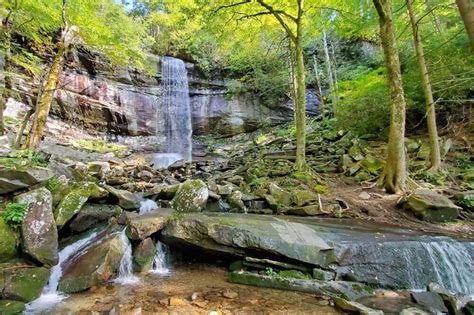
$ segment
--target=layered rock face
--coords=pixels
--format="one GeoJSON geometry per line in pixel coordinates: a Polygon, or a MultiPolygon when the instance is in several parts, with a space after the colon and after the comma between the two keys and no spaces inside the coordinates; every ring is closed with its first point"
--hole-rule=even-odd
{"type": "MultiPolygon", "coordinates": [[[[52,108],[52,114],[77,126],[117,135],[138,136],[160,136],[163,132],[157,119],[162,103],[161,72],[159,59],[156,55],[150,57],[149,64],[151,69],[157,69],[155,77],[121,69],[106,69],[104,65],[96,64],[79,53],[61,75],[52,108]]],[[[227,83],[220,79],[203,79],[194,69],[194,65],[186,64],[190,85],[189,89],[192,117],[193,131],[195,135],[216,134],[227,136],[255,130],[263,125],[278,124],[293,119],[291,104],[283,104],[270,108],[261,104],[257,95],[249,93],[229,94],[227,83]]],[[[308,112],[314,113],[313,102],[308,112]]],[[[308,98],[312,101],[313,96],[310,92],[308,98]]]]}

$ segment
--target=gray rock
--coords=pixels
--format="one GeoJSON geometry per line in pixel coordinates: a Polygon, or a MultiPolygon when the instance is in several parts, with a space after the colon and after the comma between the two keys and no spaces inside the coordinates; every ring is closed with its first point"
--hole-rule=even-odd
{"type": "Polygon", "coordinates": [[[356,300],[362,297],[373,295],[374,290],[362,284],[350,282],[338,281],[331,281],[327,282],[323,281],[289,278],[277,276],[261,275],[256,273],[241,271],[234,271],[229,274],[228,280],[233,283],[243,284],[257,286],[296,291],[316,294],[334,297],[342,297],[351,300],[356,300]]]}
{"type": "Polygon", "coordinates": [[[400,312],[400,315],[430,315],[431,313],[425,311],[415,307],[412,307],[404,309],[400,312]]]}
{"type": "Polygon", "coordinates": [[[313,278],[318,280],[325,281],[330,281],[335,279],[336,275],[337,274],[333,271],[324,270],[319,268],[313,268],[313,272],[312,274],[313,278]]]}
{"type": "Polygon", "coordinates": [[[120,207],[116,205],[102,204],[96,204],[86,203],[81,210],[77,215],[71,222],[69,226],[73,232],[82,232],[87,230],[99,224],[107,223],[108,220],[113,217],[119,218],[123,211],[120,207]]]}
{"type": "Polygon", "coordinates": [[[408,198],[404,206],[411,211],[418,217],[426,221],[439,222],[455,221],[458,216],[461,208],[457,206],[450,200],[446,197],[428,189],[421,188],[414,191],[408,198]]]}
{"type": "Polygon", "coordinates": [[[114,188],[110,186],[105,186],[105,187],[110,193],[112,195],[118,200],[118,205],[124,209],[127,210],[132,210],[137,209],[140,207],[140,203],[142,200],[142,198],[136,194],[134,194],[128,191],[114,188]]]}
{"type": "Polygon", "coordinates": [[[238,191],[233,191],[230,196],[228,196],[227,200],[230,206],[234,209],[241,213],[246,213],[247,211],[247,209],[243,201],[242,200],[243,195],[242,192],[238,191]]]}
{"type": "Polygon", "coordinates": [[[45,168],[34,167],[27,170],[9,169],[4,168],[0,169],[0,195],[10,193],[18,190],[27,188],[36,184],[44,182],[50,179],[54,174],[50,170],[45,168]]]}
{"type": "Polygon", "coordinates": [[[448,310],[444,304],[443,300],[440,295],[434,292],[412,292],[411,295],[414,300],[418,304],[423,308],[433,313],[448,313],[448,310]]]}
{"type": "Polygon", "coordinates": [[[40,296],[43,289],[48,281],[50,272],[48,268],[30,266],[23,264],[19,265],[11,264],[0,264],[0,298],[16,300],[27,302],[34,300],[40,296]]]}
{"type": "Polygon", "coordinates": [[[200,212],[206,205],[209,195],[208,187],[203,181],[199,180],[189,180],[181,184],[176,194],[171,202],[171,207],[176,210],[180,212],[200,212]]]}
{"type": "Polygon", "coordinates": [[[143,240],[156,233],[163,229],[166,224],[170,221],[174,213],[174,209],[157,209],[143,215],[132,218],[129,224],[128,224],[126,232],[128,237],[133,240],[143,240]]]}
{"type": "Polygon", "coordinates": [[[58,260],[58,233],[52,209],[52,196],[49,190],[45,188],[40,188],[20,195],[15,198],[15,202],[29,205],[28,209],[22,223],[21,228],[22,248],[24,252],[38,261],[44,264],[52,266],[57,264],[58,260]]]}
{"type": "Polygon", "coordinates": [[[343,310],[347,312],[354,313],[354,312],[361,315],[383,315],[384,313],[383,311],[379,310],[375,310],[365,306],[365,305],[353,301],[349,301],[345,299],[335,297],[337,298],[333,298],[333,300],[336,306],[343,310]]]}
{"type": "Polygon", "coordinates": [[[154,243],[151,238],[147,238],[142,241],[134,248],[133,253],[133,259],[134,271],[138,273],[146,273],[152,268],[155,254],[156,254],[156,248],[154,243]]]}

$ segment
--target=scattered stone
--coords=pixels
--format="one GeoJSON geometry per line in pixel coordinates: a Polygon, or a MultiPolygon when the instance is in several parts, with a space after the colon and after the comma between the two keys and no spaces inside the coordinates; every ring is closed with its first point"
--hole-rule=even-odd
{"type": "Polygon", "coordinates": [[[174,197],[180,186],[180,184],[169,185],[165,184],[159,184],[145,192],[144,197],[146,198],[150,198],[164,200],[172,200],[174,197]]]}
{"type": "Polygon", "coordinates": [[[110,171],[111,170],[110,165],[108,162],[98,161],[94,161],[96,162],[89,162],[87,165],[87,169],[88,173],[95,177],[97,177],[100,179],[104,179],[110,171]]]}
{"type": "Polygon", "coordinates": [[[270,195],[266,195],[265,198],[270,206],[273,210],[279,210],[286,207],[290,206],[292,202],[292,197],[291,193],[283,189],[276,184],[272,182],[269,186],[270,195]]]}
{"type": "Polygon", "coordinates": [[[5,222],[2,215],[0,217],[0,263],[8,262],[10,260],[16,257],[17,254],[17,250],[16,246],[17,242],[17,236],[16,232],[11,229],[5,222]]]}
{"type": "Polygon", "coordinates": [[[284,210],[283,212],[288,215],[307,216],[314,216],[319,215],[325,213],[323,212],[322,212],[318,204],[313,204],[315,205],[311,205],[302,207],[291,207],[284,210]]]}
{"type": "Polygon", "coordinates": [[[230,299],[234,299],[238,297],[240,295],[236,292],[231,290],[225,290],[222,294],[223,297],[230,299]]]}
{"type": "Polygon", "coordinates": [[[360,283],[340,281],[324,281],[301,279],[289,278],[277,276],[262,275],[250,272],[241,271],[239,272],[231,272],[229,275],[229,282],[264,287],[310,293],[334,297],[338,297],[350,300],[356,300],[362,297],[373,295],[374,290],[360,283]]]}
{"type": "Polygon", "coordinates": [[[112,234],[104,233],[101,239],[95,241],[82,251],[80,255],[74,257],[63,263],[63,275],[59,283],[59,290],[65,293],[74,293],[86,290],[96,285],[106,282],[116,273],[125,250],[123,245],[121,233],[117,232],[112,234]]]}
{"type": "Polygon", "coordinates": [[[231,184],[228,184],[224,185],[217,185],[217,193],[222,196],[226,196],[230,195],[233,191],[234,190],[234,186],[231,184]]]}
{"type": "Polygon", "coordinates": [[[50,170],[46,168],[33,167],[27,170],[11,169],[4,168],[0,169],[0,195],[1,195],[17,191],[17,190],[24,189],[29,187],[46,181],[50,179],[54,174],[50,170]]]}
{"type": "Polygon", "coordinates": [[[421,188],[414,191],[408,198],[404,206],[411,211],[418,217],[426,221],[439,222],[447,222],[456,220],[459,214],[460,207],[456,206],[453,202],[446,197],[428,189],[421,188]]]}
{"type": "Polygon", "coordinates": [[[354,312],[361,315],[383,315],[384,313],[383,311],[379,310],[375,310],[365,306],[365,305],[353,301],[349,301],[345,299],[341,298],[333,298],[333,300],[336,306],[345,311],[350,312],[354,312]]]}
{"type": "Polygon", "coordinates": [[[415,302],[427,310],[434,313],[448,313],[448,310],[444,304],[443,300],[440,295],[434,292],[412,292],[411,295],[415,302]]]}
{"type": "Polygon", "coordinates": [[[22,265],[6,264],[2,264],[0,267],[0,296],[7,299],[17,300],[25,302],[29,302],[37,299],[40,295],[49,278],[50,272],[48,268],[22,265]]]}
{"type": "Polygon", "coordinates": [[[129,224],[128,224],[126,232],[128,237],[133,240],[143,240],[155,233],[161,230],[169,221],[174,213],[174,209],[157,209],[143,215],[132,218],[129,224]]]}
{"type": "Polygon", "coordinates": [[[44,264],[52,266],[57,264],[58,260],[58,233],[52,210],[52,196],[49,190],[45,188],[40,188],[20,195],[15,198],[15,202],[29,205],[21,226],[21,230],[22,248],[24,252],[36,260],[44,264]]]}
{"type": "Polygon", "coordinates": [[[193,301],[192,304],[201,308],[206,308],[208,304],[208,301],[193,301]]]}
{"type": "Polygon", "coordinates": [[[114,217],[119,218],[123,211],[120,207],[116,205],[102,204],[96,204],[86,203],[81,210],[77,215],[71,222],[69,226],[73,232],[82,232],[94,227],[100,224],[105,224],[110,218],[114,217]]]}
{"type": "Polygon", "coordinates": [[[243,195],[241,191],[235,190],[237,191],[233,191],[227,199],[228,202],[231,207],[241,213],[246,213],[247,211],[247,209],[243,201],[242,200],[243,195]]]}
{"type": "Polygon", "coordinates": [[[186,300],[180,297],[170,297],[169,300],[169,306],[185,306],[189,304],[190,303],[186,300]]]}
{"type": "Polygon", "coordinates": [[[137,245],[133,252],[133,261],[134,271],[138,273],[145,273],[149,271],[153,266],[154,257],[156,253],[156,248],[154,243],[151,238],[146,238],[137,245]]]}
{"type": "Polygon", "coordinates": [[[193,292],[193,294],[191,296],[191,301],[193,301],[197,300],[199,295],[198,294],[197,292],[193,292]]]}
{"type": "Polygon", "coordinates": [[[363,193],[362,191],[361,195],[360,193],[358,197],[360,198],[358,199],[365,200],[369,200],[371,199],[371,195],[368,193],[364,191],[363,193]]]}
{"type": "Polygon", "coordinates": [[[314,193],[309,190],[297,190],[292,192],[292,200],[297,207],[300,207],[308,205],[313,203],[318,202],[318,195],[314,193]]]}
{"type": "Polygon", "coordinates": [[[118,200],[118,205],[122,208],[126,210],[132,210],[137,209],[140,207],[140,203],[142,200],[142,198],[136,194],[134,194],[128,191],[124,190],[117,189],[110,186],[105,186],[105,187],[109,192],[112,195],[118,200]]]}
{"type": "Polygon", "coordinates": [[[206,185],[202,180],[189,180],[182,184],[181,184],[176,194],[171,202],[171,207],[176,210],[180,212],[200,212],[205,206],[207,202],[209,195],[208,187],[206,185]]]}
{"type": "Polygon", "coordinates": [[[124,225],[128,225],[131,221],[133,219],[138,217],[139,216],[137,212],[124,211],[123,210],[118,219],[118,224],[124,225]]]}

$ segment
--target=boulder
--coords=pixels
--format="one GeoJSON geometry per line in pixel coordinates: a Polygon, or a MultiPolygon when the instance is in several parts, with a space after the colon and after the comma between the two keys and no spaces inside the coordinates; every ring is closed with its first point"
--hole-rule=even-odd
{"type": "Polygon", "coordinates": [[[271,275],[262,275],[257,273],[241,271],[234,271],[229,274],[228,282],[250,285],[254,286],[296,291],[346,299],[354,301],[360,298],[373,295],[374,290],[364,285],[359,283],[340,281],[324,281],[290,278],[271,275]]]}
{"type": "Polygon", "coordinates": [[[27,188],[36,184],[44,182],[50,179],[54,175],[48,168],[33,167],[26,170],[16,169],[12,169],[6,168],[0,169],[0,195],[10,193],[18,190],[27,188]]]}
{"type": "Polygon", "coordinates": [[[169,185],[163,184],[159,184],[154,187],[146,192],[145,191],[144,197],[146,198],[150,198],[165,200],[172,200],[174,197],[179,188],[180,184],[169,185]]]}
{"type": "Polygon", "coordinates": [[[53,200],[51,192],[45,188],[40,188],[20,195],[15,198],[15,202],[29,205],[21,226],[21,230],[22,248],[24,252],[36,260],[44,264],[52,266],[57,264],[58,260],[58,233],[52,210],[52,204],[53,200]]]}
{"type": "Polygon", "coordinates": [[[17,242],[17,235],[5,222],[2,215],[0,215],[0,263],[6,262],[14,258],[17,254],[17,250],[16,246],[17,242]]]}
{"type": "Polygon", "coordinates": [[[11,300],[0,300],[0,306],[1,314],[4,315],[10,315],[23,314],[23,312],[25,308],[25,303],[23,302],[11,300]]]}
{"type": "Polygon", "coordinates": [[[86,203],[81,210],[77,215],[71,222],[69,226],[73,232],[82,232],[87,230],[100,224],[105,224],[112,217],[119,218],[123,210],[119,206],[115,205],[103,204],[96,204],[86,203]]]}
{"type": "Polygon", "coordinates": [[[454,195],[457,204],[466,210],[473,212],[474,212],[474,190],[470,190],[468,191],[460,192],[454,195]]]}
{"type": "Polygon", "coordinates": [[[470,315],[474,315],[474,301],[469,301],[463,308],[462,310],[463,314],[470,315]]]}
{"type": "Polygon", "coordinates": [[[123,210],[118,219],[118,224],[123,225],[128,225],[131,221],[133,219],[139,216],[140,215],[136,212],[124,211],[123,210]]]}
{"type": "Polygon", "coordinates": [[[153,234],[162,230],[165,225],[169,222],[174,212],[173,209],[157,209],[145,214],[131,219],[126,229],[126,233],[129,238],[133,240],[143,240],[147,238],[153,234]]]}
{"type": "Polygon", "coordinates": [[[49,269],[42,267],[36,267],[27,265],[3,264],[0,267],[0,297],[7,299],[17,300],[27,302],[34,300],[40,296],[44,286],[47,284],[50,273],[49,269]]]}
{"type": "Polygon", "coordinates": [[[242,213],[246,213],[247,211],[247,209],[243,201],[242,200],[243,195],[241,191],[237,191],[237,190],[230,194],[227,199],[229,205],[238,212],[242,213]]]}
{"type": "Polygon", "coordinates": [[[181,184],[176,194],[171,202],[171,207],[176,210],[180,212],[200,212],[206,205],[209,195],[209,191],[207,185],[201,180],[188,180],[181,184]]]}
{"type": "Polygon", "coordinates": [[[312,274],[313,278],[318,280],[325,281],[330,281],[335,279],[336,275],[337,274],[333,271],[324,270],[319,268],[313,268],[313,270],[312,274]]]}
{"type": "Polygon", "coordinates": [[[317,194],[309,190],[295,190],[293,191],[292,192],[292,200],[294,204],[298,207],[302,207],[310,204],[317,203],[319,198],[317,194]]]}
{"type": "Polygon", "coordinates": [[[79,255],[73,256],[68,260],[63,263],[63,275],[59,282],[59,290],[65,293],[73,293],[86,290],[96,285],[106,282],[116,273],[125,250],[122,238],[122,234],[118,232],[104,236],[81,251],[79,255]]]}
{"type": "Polygon", "coordinates": [[[421,188],[416,190],[408,197],[404,207],[410,210],[418,217],[423,220],[435,222],[443,222],[454,221],[458,216],[461,208],[457,206],[450,200],[446,197],[428,189],[421,188]]]}
{"type": "Polygon", "coordinates": [[[432,313],[436,314],[443,313],[448,313],[448,309],[447,309],[441,296],[434,292],[412,292],[411,295],[415,302],[420,305],[423,309],[427,310],[432,313]]]}
{"type": "Polygon", "coordinates": [[[335,297],[337,298],[333,298],[333,300],[336,306],[341,309],[349,313],[354,313],[362,315],[383,315],[384,313],[383,311],[379,310],[375,310],[368,307],[360,303],[355,302],[353,301],[349,301],[345,299],[335,297]]]}
{"type": "Polygon", "coordinates": [[[320,208],[318,204],[312,204],[314,205],[310,205],[301,207],[292,207],[284,209],[283,212],[288,215],[307,216],[314,216],[319,215],[324,213],[320,208]]]}
{"type": "Polygon", "coordinates": [[[96,161],[92,162],[87,163],[87,170],[91,175],[100,179],[104,179],[111,169],[109,163],[104,161],[96,161]]]}
{"type": "Polygon", "coordinates": [[[415,307],[404,308],[400,313],[400,315],[430,315],[431,313],[425,311],[415,307]]]}
{"type": "Polygon", "coordinates": [[[66,194],[57,207],[55,211],[55,218],[57,226],[60,228],[62,227],[72,219],[75,214],[79,212],[87,201],[90,194],[88,190],[81,188],[77,188],[66,194]]]}
{"type": "Polygon", "coordinates": [[[152,268],[155,254],[156,254],[156,248],[154,243],[151,238],[146,238],[137,245],[133,252],[133,263],[134,271],[138,273],[146,273],[152,268]]]}
{"type": "Polygon", "coordinates": [[[120,207],[126,210],[132,210],[137,209],[140,207],[140,203],[143,199],[138,195],[125,190],[117,189],[110,186],[106,186],[105,188],[116,198],[120,207]]]}
{"type": "Polygon", "coordinates": [[[291,193],[278,186],[277,184],[273,183],[272,182],[269,186],[270,195],[266,195],[265,198],[270,206],[273,210],[280,210],[283,208],[290,206],[292,202],[292,197],[291,193]]]}

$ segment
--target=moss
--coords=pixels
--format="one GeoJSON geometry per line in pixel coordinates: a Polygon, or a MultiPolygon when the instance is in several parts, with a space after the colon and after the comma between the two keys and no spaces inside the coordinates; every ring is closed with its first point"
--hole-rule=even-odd
{"type": "Polygon", "coordinates": [[[4,219],[0,215],[0,262],[6,262],[14,258],[17,254],[16,246],[17,244],[17,234],[5,223],[4,219]]]}
{"type": "Polygon", "coordinates": [[[97,139],[93,139],[95,140],[77,140],[73,142],[73,146],[87,151],[101,153],[110,153],[110,152],[114,153],[123,151],[128,147],[121,145],[120,145],[113,143],[109,143],[103,140],[97,139]]]}
{"type": "Polygon", "coordinates": [[[26,170],[35,167],[44,167],[48,165],[48,158],[41,153],[27,150],[21,150],[19,151],[15,151],[11,152],[8,156],[0,159],[0,165],[8,169],[22,170],[26,170]]]}
{"type": "Polygon", "coordinates": [[[37,267],[33,268],[7,268],[8,271],[4,271],[5,283],[5,287],[3,291],[3,296],[9,298],[26,302],[34,300],[40,296],[44,286],[45,286],[49,278],[50,273],[49,269],[41,267],[37,267]]]}
{"type": "Polygon", "coordinates": [[[61,201],[56,209],[55,214],[55,219],[58,226],[62,226],[66,224],[76,213],[80,211],[82,207],[88,199],[90,194],[88,190],[79,188],[79,189],[74,190],[67,194],[61,201]]]}
{"type": "Polygon", "coordinates": [[[0,300],[0,306],[1,314],[4,315],[10,315],[23,314],[23,312],[25,308],[25,303],[19,301],[9,300],[0,300]]]}
{"type": "Polygon", "coordinates": [[[278,275],[285,278],[306,279],[311,279],[313,278],[309,275],[298,270],[284,270],[279,272],[278,271],[278,275]]]}

